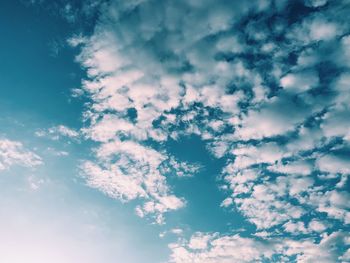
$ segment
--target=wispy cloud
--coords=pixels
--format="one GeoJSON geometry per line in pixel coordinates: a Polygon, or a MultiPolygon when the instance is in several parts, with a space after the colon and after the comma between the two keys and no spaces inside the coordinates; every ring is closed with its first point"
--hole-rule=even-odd
{"type": "Polygon", "coordinates": [[[77,131],[73,129],[63,125],[57,125],[59,126],[54,126],[50,128],[46,129],[41,129],[36,131],[35,134],[38,137],[45,137],[54,140],[58,140],[61,138],[67,138],[74,139],[78,139],[80,135],[79,131],[77,131]]]}
{"type": "Polygon", "coordinates": [[[0,139],[0,171],[8,169],[12,166],[17,165],[28,167],[33,167],[42,164],[42,159],[35,153],[31,151],[26,149],[21,142],[4,139],[0,139]]]}

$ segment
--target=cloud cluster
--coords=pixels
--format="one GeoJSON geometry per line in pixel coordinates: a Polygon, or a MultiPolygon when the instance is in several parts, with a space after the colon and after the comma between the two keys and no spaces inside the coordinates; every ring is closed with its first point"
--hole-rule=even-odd
{"type": "Polygon", "coordinates": [[[200,263],[223,263],[236,262],[240,263],[249,262],[298,262],[302,263],[313,262],[320,262],[324,263],[335,262],[346,262],[348,258],[350,242],[348,236],[342,232],[335,232],[329,235],[325,234],[318,243],[311,239],[306,239],[297,241],[286,238],[280,238],[272,240],[254,239],[240,236],[238,234],[230,236],[219,236],[218,233],[210,234],[206,234],[198,232],[193,235],[189,241],[184,240],[168,245],[172,250],[170,262],[179,263],[187,262],[200,263]],[[344,246],[348,249],[339,249],[344,246]]]}
{"type": "Polygon", "coordinates": [[[4,139],[0,139],[0,171],[5,170],[9,168],[14,165],[18,165],[28,167],[33,167],[42,164],[41,158],[35,153],[24,148],[21,142],[4,139]]]}
{"type": "MultiPolygon", "coordinates": [[[[228,196],[221,205],[226,208],[235,207],[258,230],[270,235],[285,234],[289,239],[283,240],[285,247],[276,244],[281,240],[271,239],[272,246],[254,237],[244,238],[239,236],[201,237],[202,242],[189,242],[188,246],[173,247],[173,262],[231,262],[244,253],[235,253],[236,248],[246,247],[249,251],[239,260],[249,262],[279,254],[284,261],[293,256],[300,262],[312,262],[317,253],[326,253],[324,248],[333,245],[348,227],[350,214],[348,184],[350,161],[350,106],[350,29],[347,16],[350,9],[348,0],[330,2],[326,0],[284,1],[218,1],[210,0],[171,1],[133,0],[129,1],[111,1],[101,9],[101,17],[92,35],[72,37],[69,42],[74,46],[80,46],[81,52],[76,60],[88,71],[81,90],[91,99],[84,114],[86,122],[84,134],[98,145],[95,151],[95,161],[88,161],[82,167],[89,185],[99,189],[112,197],[126,201],[138,198],[144,202],[136,208],[138,216],[155,215],[157,222],[163,222],[163,213],[183,207],[186,201],[172,194],[166,178],[169,174],[192,174],[199,168],[194,165],[181,163],[167,152],[164,146],[169,139],[180,140],[182,136],[199,135],[213,156],[228,160],[221,177],[228,196]],[[322,239],[318,242],[314,240],[315,235],[322,239]]],[[[324,255],[324,262],[335,262],[342,254],[332,251],[324,255]]]]}
{"type": "Polygon", "coordinates": [[[89,185],[102,191],[111,197],[126,201],[132,200],[138,198],[145,200],[144,204],[136,207],[136,212],[141,218],[149,214],[154,215],[157,223],[164,223],[163,213],[180,208],[185,204],[184,200],[171,194],[164,175],[171,175],[182,176],[192,174],[197,172],[200,167],[177,161],[173,158],[169,158],[165,153],[161,153],[133,141],[127,141],[113,140],[103,144],[96,150],[96,155],[99,160],[99,164],[88,161],[84,162],[81,167],[89,185]]]}
{"type": "Polygon", "coordinates": [[[171,196],[164,176],[172,169],[178,174],[186,175],[197,168],[181,164],[167,153],[158,151],[147,145],[147,141],[163,142],[170,138],[177,139],[180,135],[193,133],[201,134],[198,117],[205,117],[202,122],[207,132],[202,135],[208,138],[223,130],[230,125],[221,120],[211,121],[211,109],[218,108],[230,114],[239,110],[238,103],[245,95],[241,90],[231,94],[223,88],[235,79],[243,83],[248,77],[259,78],[248,70],[241,62],[231,63],[226,61],[216,62],[215,54],[230,47],[234,37],[228,35],[216,40],[209,38],[224,32],[231,27],[235,17],[241,10],[247,13],[259,4],[261,10],[268,7],[256,1],[252,4],[231,5],[229,9],[222,3],[218,5],[213,2],[208,2],[213,8],[213,12],[206,11],[207,6],[197,2],[167,2],[159,5],[153,1],[112,2],[103,12],[100,23],[96,26],[94,34],[88,38],[76,37],[69,40],[72,45],[83,45],[82,51],[77,60],[87,69],[88,79],[83,82],[83,89],[91,97],[91,103],[84,116],[89,122],[89,126],[84,129],[85,136],[101,144],[100,149],[96,150],[98,161],[103,168],[93,170],[90,162],[82,166],[89,176],[89,184],[106,191],[106,187],[114,185],[115,197],[126,196],[126,199],[151,197],[152,202],[158,201],[146,211],[174,209],[182,206],[181,198],[177,200],[178,205],[171,205],[164,209],[154,207],[163,206],[157,196],[171,196]],[[113,179],[108,180],[102,185],[96,182],[103,171],[111,174],[113,179]],[[107,148],[119,159],[105,158],[99,153],[107,148]],[[138,190],[133,194],[127,193],[121,185],[131,184],[138,190]],[[148,187],[148,177],[154,177],[157,187],[148,187]],[[191,14],[184,19],[182,14],[185,9],[191,14]],[[123,171],[114,171],[111,167],[123,167],[123,171]],[[115,150],[111,145],[126,145],[115,150]],[[197,109],[193,109],[193,105],[201,103],[197,109]],[[205,51],[209,55],[204,57],[200,54],[205,51]],[[120,177],[117,184],[111,181],[120,177]],[[171,112],[178,109],[182,114],[171,112]],[[162,165],[167,159],[169,164],[162,165]],[[237,71],[232,77],[231,71],[237,71]],[[184,125],[182,131],[177,128],[184,125]],[[139,167],[136,173],[135,167],[139,167]]]}

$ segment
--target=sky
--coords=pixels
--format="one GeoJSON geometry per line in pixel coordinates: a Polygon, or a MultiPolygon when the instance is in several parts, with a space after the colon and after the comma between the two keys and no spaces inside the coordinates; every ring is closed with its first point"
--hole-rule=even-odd
{"type": "Polygon", "coordinates": [[[350,262],[350,35],[350,0],[253,0],[249,1],[199,0],[53,0],[1,0],[0,6],[0,199],[0,262],[9,263],[101,263],[214,263],[275,262],[319,263],[350,262]]]}

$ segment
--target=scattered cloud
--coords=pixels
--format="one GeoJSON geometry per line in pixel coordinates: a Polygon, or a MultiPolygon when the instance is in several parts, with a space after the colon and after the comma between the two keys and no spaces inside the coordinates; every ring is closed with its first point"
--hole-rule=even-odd
{"type": "Polygon", "coordinates": [[[234,208],[258,229],[254,237],[224,236],[217,234],[196,233],[190,241],[171,246],[173,262],[254,262],[262,259],[288,261],[293,257],[299,262],[311,262],[321,258],[325,262],[333,262],[348,255],[330,248],[339,242],[344,246],[345,230],[349,222],[348,192],[346,188],[349,171],[349,97],[350,45],[347,0],[331,4],[324,0],[286,1],[245,1],[228,3],[223,1],[166,1],[161,4],[155,1],[111,1],[100,9],[101,16],[91,36],[76,35],[69,39],[69,44],[82,48],[76,59],[87,72],[87,77],[82,83],[82,93],[89,99],[84,112],[85,122],[84,135],[98,145],[93,149],[94,159],[83,163],[82,169],[88,184],[114,198],[126,201],[137,199],[141,201],[136,207],[137,216],[153,216],[156,222],[164,223],[164,213],[186,206],[186,200],[174,194],[167,178],[175,173],[180,177],[196,173],[200,168],[196,164],[180,162],[167,151],[166,145],[170,140],[181,140],[182,136],[198,135],[215,158],[224,158],[226,163],[218,180],[225,185],[227,195],[220,205],[226,209],[234,208]],[[277,233],[284,237],[273,237],[277,233]]]}
{"type": "Polygon", "coordinates": [[[12,166],[17,165],[28,167],[34,167],[42,164],[42,159],[35,153],[31,151],[26,149],[21,142],[9,140],[10,139],[0,139],[0,171],[8,169],[12,166]]]}
{"type": "MultiPolygon", "coordinates": [[[[322,238],[320,242],[310,239],[296,241],[288,238],[279,238],[276,240],[263,240],[259,238],[250,238],[242,237],[238,234],[234,235],[219,236],[218,233],[211,234],[197,233],[192,236],[189,241],[183,240],[177,243],[173,243],[169,246],[172,251],[170,262],[179,263],[185,262],[202,263],[256,262],[267,261],[290,262],[294,261],[299,263],[314,262],[338,262],[338,250],[340,246],[349,246],[346,233],[342,232],[336,232],[329,235],[325,234],[322,238]],[[190,245],[194,242],[200,246],[196,246],[190,245]]],[[[348,252],[340,252],[342,258],[348,258],[348,252]]]]}
{"type": "Polygon", "coordinates": [[[88,182],[88,185],[101,190],[111,197],[127,201],[140,198],[145,201],[143,205],[136,207],[136,213],[141,217],[150,214],[156,216],[157,223],[163,223],[164,219],[162,214],[170,210],[177,210],[185,205],[184,200],[171,194],[170,189],[166,182],[165,174],[174,174],[181,177],[187,174],[195,173],[198,170],[196,166],[191,166],[185,163],[177,162],[173,157],[169,159],[168,154],[162,153],[133,141],[125,141],[115,140],[101,145],[96,151],[96,155],[99,160],[100,165],[89,161],[84,162],[81,169],[88,182]]]}
{"type": "Polygon", "coordinates": [[[78,139],[80,135],[79,131],[77,131],[66,126],[62,125],[57,125],[59,126],[54,126],[50,128],[46,129],[41,129],[36,131],[35,134],[38,137],[45,137],[54,140],[58,140],[62,138],[78,139]]]}

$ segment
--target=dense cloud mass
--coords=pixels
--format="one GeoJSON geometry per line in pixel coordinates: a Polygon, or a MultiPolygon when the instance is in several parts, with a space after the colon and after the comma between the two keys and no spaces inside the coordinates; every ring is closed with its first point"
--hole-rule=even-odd
{"type": "Polygon", "coordinates": [[[81,46],[81,52],[77,59],[88,72],[82,88],[90,100],[84,115],[86,122],[85,135],[99,145],[94,152],[97,160],[85,162],[82,166],[88,184],[112,197],[125,201],[141,199],[143,204],[135,208],[139,216],[152,216],[159,223],[164,223],[164,212],[178,209],[186,205],[186,200],[173,194],[167,180],[168,176],[191,176],[201,169],[198,165],[179,161],[162,147],[169,139],[178,140],[184,136],[199,135],[213,156],[228,160],[219,178],[228,196],[222,203],[223,209],[236,208],[257,230],[251,236],[225,235],[218,233],[197,233],[188,241],[180,239],[178,243],[172,245],[171,262],[253,262],[265,259],[280,262],[348,262],[350,258],[350,237],[347,233],[350,222],[349,187],[348,176],[350,172],[350,26],[349,22],[350,2],[346,0],[333,1],[321,0],[290,1],[281,0],[231,1],[197,0],[181,1],[132,0],[128,1],[110,1],[102,7],[98,24],[91,36],[74,36],[69,41],[72,46],[81,46]]]}

